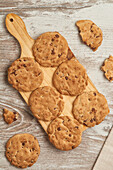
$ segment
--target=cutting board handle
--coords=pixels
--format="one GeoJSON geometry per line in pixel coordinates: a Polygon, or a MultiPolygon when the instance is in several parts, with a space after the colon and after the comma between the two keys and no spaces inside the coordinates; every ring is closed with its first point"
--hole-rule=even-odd
{"type": "Polygon", "coordinates": [[[19,57],[33,57],[32,52],[32,47],[34,43],[34,41],[29,35],[27,32],[26,27],[22,19],[17,15],[13,13],[11,13],[7,15],[6,18],[6,26],[8,31],[19,41],[21,48],[21,56],[19,57]]]}

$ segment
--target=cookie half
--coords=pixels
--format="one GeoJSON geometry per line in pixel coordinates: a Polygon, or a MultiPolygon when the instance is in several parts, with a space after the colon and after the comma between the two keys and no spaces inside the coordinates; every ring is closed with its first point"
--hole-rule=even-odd
{"type": "Polygon", "coordinates": [[[81,123],[89,127],[92,127],[99,124],[103,121],[105,117],[109,112],[109,110],[106,98],[100,93],[98,92],[89,91],[91,92],[86,92],[78,96],[75,100],[73,104],[73,114],[75,118],[76,119],[81,123]]]}
{"type": "Polygon", "coordinates": [[[40,86],[43,80],[43,73],[40,68],[39,65],[34,59],[25,57],[26,58],[20,58],[14,61],[8,70],[8,80],[10,84],[12,84],[13,87],[19,91],[24,91],[26,92],[31,91],[35,89],[40,86]]]}
{"type": "Polygon", "coordinates": [[[43,86],[45,87],[41,87],[32,92],[29,99],[29,105],[31,110],[33,114],[37,119],[45,121],[49,121],[56,118],[58,116],[62,113],[64,106],[63,97],[53,88],[49,86],[43,86]]]}
{"type": "Polygon", "coordinates": [[[33,48],[33,53],[36,60],[39,64],[45,67],[55,67],[57,66],[68,59],[67,57],[68,51],[68,44],[66,40],[62,35],[57,32],[47,32],[43,34],[38,37],[35,42],[33,48]]]}
{"type": "Polygon", "coordinates": [[[71,59],[71,60],[65,62],[60,65],[56,70],[53,76],[53,84],[55,87],[61,94],[74,96],[78,95],[84,91],[88,83],[88,76],[87,76],[85,68],[75,59],[71,59]]]}
{"type": "Polygon", "coordinates": [[[40,153],[40,149],[38,141],[33,135],[25,133],[26,134],[19,134],[15,135],[9,139],[6,145],[6,156],[10,163],[15,166],[19,168],[26,168],[32,166],[37,160],[40,153]]]}
{"type": "Polygon", "coordinates": [[[80,125],[78,121],[70,117],[66,116],[63,116],[59,117],[52,121],[49,125],[47,130],[50,142],[58,149],[68,151],[66,150],[70,150],[76,148],[81,142],[81,136],[82,134],[80,125]]]}
{"type": "Polygon", "coordinates": [[[110,82],[113,81],[113,58],[111,55],[109,58],[105,60],[103,66],[101,68],[102,72],[103,70],[105,74],[105,76],[110,82]]]}
{"type": "Polygon", "coordinates": [[[81,21],[77,21],[76,24],[79,30],[80,34],[81,37],[83,42],[87,45],[94,51],[96,51],[101,44],[103,39],[103,35],[101,29],[94,23],[90,20],[79,20],[81,21]]]}

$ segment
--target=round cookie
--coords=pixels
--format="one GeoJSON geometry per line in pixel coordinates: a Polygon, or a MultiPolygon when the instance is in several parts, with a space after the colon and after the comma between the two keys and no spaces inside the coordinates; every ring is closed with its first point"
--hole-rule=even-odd
{"type": "Polygon", "coordinates": [[[19,168],[26,168],[32,166],[37,160],[40,153],[40,149],[38,141],[33,135],[25,133],[26,134],[17,134],[10,138],[7,143],[6,146],[6,156],[10,163],[15,166],[19,168]]]}
{"type": "Polygon", "coordinates": [[[45,67],[55,67],[57,66],[68,59],[67,55],[68,51],[68,44],[66,40],[62,35],[57,32],[47,32],[41,35],[37,38],[33,47],[33,53],[37,62],[41,65],[45,67]]]}
{"type": "Polygon", "coordinates": [[[58,149],[63,150],[70,150],[76,148],[81,142],[81,137],[82,133],[80,125],[78,121],[70,117],[66,116],[62,116],[60,117],[59,117],[53,120],[49,125],[47,130],[50,142],[58,149]]]}
{"type": "Polygon", "coordinates": [[[24,91],[26,92],[31,91],[35,89],[40,86],[43,80],[43,74],[39,66],[39,65],[34,59],[25,57],[26,58],[20,58],[14,61],[8,70],[8,80],[10,84],[12,84],[13,87],[19,91],[24,91]]]}
{"type": "Polygon", "coordinates": [[[31,93],[29,100],[29,105],[31,110],[33,114],[37,119],[45,121],[49,121],[55,118],[61,114],[63,110],[64,106],[63,97],[53,88],[49,86],[43,86],[45,87],[40,87],[31,93]]]}
{"type": "Polygon", "coordinates": [[[56,70],[53,76],[53,84],[55,87],[61,94],[74,96],[78,95],[83,92],[83,89],[84,91],[88,83],[88,76],[87,76],[85,68],[76,60],[75,59],[71,59],[71,60],[65,62],[60,65],[56,70]]]}
{"type": "Polygon", "coordinates": [[[75,118],[76,119],[81,123],[89,127],[92,127],[102,122],[107,114],[109,113],[109,110],[106,98],[101,94],[102,93],[96,92],[91,91],[86,93],[86,92],[78,96],[75,100],[73,104],[73,114],[75,118]]]}

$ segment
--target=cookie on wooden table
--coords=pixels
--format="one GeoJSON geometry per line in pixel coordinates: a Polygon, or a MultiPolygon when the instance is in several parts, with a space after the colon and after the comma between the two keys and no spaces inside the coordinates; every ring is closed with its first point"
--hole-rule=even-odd
{"type": "Polygon", "coordinates": [[[29,105],[31,110],[33,114],[37,119],[45,121],[49,121],[55,118],[61,114],[63,110],[64,106],[63,97],[53,88],[49,86],[43,86],[45,87],[40,87],[36,89],[36,90],[31,93],[29,100],[29,105]]]}
{"type": "Polygon", "coordinates": [[[12,83],[12,86],[16,89],[20,91],[24,91],[26,92],[31,91],[35,89],[40,86],[43,80],[43,72],[41,70],[39,65],[34,59],[25,57],[26,58],[20,58],[14,61],[8,70],[8,80],[11,85],[12,83]]]}
{"type": "Polygon", "coordinates": [[[100,93],[98,92],[89,91],[91,92],[86,92],[78,96],[75,100],[73,104],[73,114],[75,118],[76,119],[81,123],[89,127],[93,127],[93,126],[97,125],[103,121],[105,117],[109,112],[109,110],[106,98],[100,93]]]}
{"type": "Polygon", "coordinates": [[[26,134],[17,134],[10,138],[7,143],[6,146],[6,156],[10,163],[15,166],[19,168],[26,168],[32,166],[37,160],[40,153],[40,149],[38,141],[33,135],[25,133],[26,134]]]}
{"type": "Polygon", "coordinates": [[[77,21],[76,24],[79,30],[80,34],[81,37],[83,42],[89,46],[93,51],[96,51],[101,44],[103,39],[103,35],[101,29],[94,23],[90,20],[79,20],[81,21],[77,21]]]}
{"type": "Polygon", "coordinates": [[[49,138],[50,142],[58,149],[63,150],[70,150],[76,148],[81,142],[81,137],[82,133],[80,125],[78,121],[70,117],[66,116],[63,116],[59,117],[53,120],[49,125],[47,131],[49,138]]]}
{"type": "Polygon", "coordinates": [[[105,76],[110,82],[113,81],[113,58],[111,55],[109,58],[105,60],[103,66],[101,68],[102,72],[103,70],[105,74],[105,76]]]}
{"type": "Polygon", "coordinates": [[[68,59],[67,57],[68,51],[68,44],[66,40],[62,35],[57,32],[47,32],[43,34],[38,37],[35,42],[33,48],[33,53],[37,62],[41,65],[45,67],[55,67],[57,66],[68,59]]]}
{"type": "Polygon", "coordinates": [[[3,109],[3,115],[4,119],[7,124],[10,124],[17,120],[19,115],[18,112],[15,111],[13,112],[6,109],[3,109]]]}
{"type": "Polygon", "coordinates": [[[85,68],[75,59],[71,59],[71,60],[65,62],[60,65],[56,70],[53,76],[53,84],[55,87],[61,94],[75,96],[83,92],[85,89],[88,83],[88,76],[87,76],[85,68]]]}

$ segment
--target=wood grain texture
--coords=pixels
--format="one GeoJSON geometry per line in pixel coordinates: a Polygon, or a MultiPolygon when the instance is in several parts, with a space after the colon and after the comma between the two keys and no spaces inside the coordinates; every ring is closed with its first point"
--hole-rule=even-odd
{"type": "Polygon", "coordinates": [[[8,0],[8,4],[6,0],[4,1],[1,0],[0,5],[1,9],[3,10],[16,9],[21,8],[19,9],[25,8],[23,9],[28,8],[46,8],[50,7],[63,8],[72,8],[77,10],[78,9],[90,7],[94,5],[97,5],[105,3],[113,3],[113,1],[111,0],[55,0],[57,1],[53,0],[26,0],[22,1],[24,0],[8,0]]]}
{"type": "MultiPolygon", "coordinates": [[[[102,4],[94,6],[88,8],[80,9],[80,10],[60,8],[53,8],[48,7],[42,8],[32,8],[26,4],[22,2],[19,8],[18,4],[13,3],[10,5],[11,1],[5,1],[0,1],[4,6],[0,14],[0,170],[6,170],[10,169],[15,170],[16,168],[10,165],[4,156],[5,146],[6,141],[15,133],[22,133],[26,132],[31,133],[36,136],[39,141],[41,148],[41,153],[38,160],[36,164],[34,164],[29,170],[34,170],[38,169],[43,170],[47,169],[57,170],[55,169],[76,170],[91,170],[99,153],[102,146],[112,126],[113,118],[113,101],[112,97],[113,89],[113,84],[108,82],[104,77],[103,72],[99,70],[105,58],[108,58],[108,56],[113,54],[113,23],[111,22],[113,18],[113,3],[107,4],[100,3],[102,4]],[[81,145],[77,148],[71,151],[67,152],[63,152],[56,149],[50,144],[46,135],[42,128],[30,114],[30,110],[16,90],[15,90],[8,84],[7,79],[7,69],[14,60],[20,56],[20,50],[18,42],[8,33],[5,27],[5,15],[11,12],[13,12],[21,16],[25,23],[29,34],[34,39],[42,33],[48,31],[57,31],[61,33],[67,40],[72,50],[77,58],[80,62],[86,69],[89,76],[99,91],[105,95],[108,101],[109,106],[111,112],[106,118],[104,122],[99,125],[92,128],[87,129],[83,134],[82,141],[81,145]],[[90,19],[94,21],[103,31],[104,39],[103,43],[95,53],[92,51],[80,41],[77,28],[75,26],[75,22],[81,19],[90,19]],[[16,110],[20,113],[20,117],[18,121],[11,125],[7,125],[3,120],[2,114],[2,110],[4,107],[16,110]],[[10,8],[7,6],[12,6],[10,8]]],[[[29,3],[35,2],[30,0],[29,0],[29,3]]],[[[47,2],[44,4],[46,6],[47,2]]]]}
{"type": "Polygon", "coordinates": [[[22,9],[23,7],[24,9],[27,8],[35,8],[39,7],[43,8],[42,7],[46,8],[50,7],[67,8],[71,8],[78,9],[82,8],[91,7],[91,6],[105,3],[113,3],[113,1],[111,0],[55,0],[57,1],[53,0],[49,0],[51,1],[45,0],[23,0],[25,1],[21,0],[8,0],[8,4],[7,1],[3,1],[1,0],[0,5],[0,6],[2,10],[7,9],[7,10],[10,9],[14,9],[12,10],[20,8],[22,9]]]}

